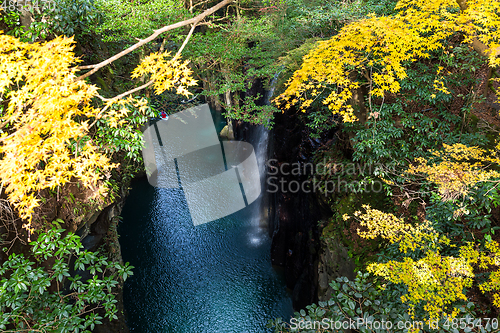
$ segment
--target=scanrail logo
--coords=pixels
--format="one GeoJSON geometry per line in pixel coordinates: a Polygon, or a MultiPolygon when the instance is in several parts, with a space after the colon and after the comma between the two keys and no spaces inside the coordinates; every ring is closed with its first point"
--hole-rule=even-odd
{"type": "Polygon", "coordinates": [[[151,124],[143,133],[145,144],[143,151],[143,158],[149,183],[153,186],[161,188],[178,188],[183,189],[194,226],[199,225],[227,216],[246,207],[258,198],[261,192],[259,168],[253,147],[250,143],[238,141],[220,141],[217,134],[208,105],[203,104],[163,118],[151,124]]]}

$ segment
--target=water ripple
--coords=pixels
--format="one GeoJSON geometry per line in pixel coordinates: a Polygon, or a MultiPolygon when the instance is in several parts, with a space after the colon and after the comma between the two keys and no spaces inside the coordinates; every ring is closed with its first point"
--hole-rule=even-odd
{"type": "Polygon", "coordinates": [[[144,180],[135,182],[122,214],[124,218],[119,230],[123,257],[135,267],[134,274],[125,284],[124,297],[129,326],[132,332],[145,333],[181,333],[204,332],[210,333],[241,332],[261,333],[266,331],[265,325],[269,319],[277,317],[289,318],[292,312],[290,295],[286,291],[283,278],[272,269],[270,261],[270,241],[265,230],[260,229],[252,214],[252,205],[241,211],[225,218],[195,227],[192,224],[187,206],[182,191],[171,189],[155,189],[144,180]]]}

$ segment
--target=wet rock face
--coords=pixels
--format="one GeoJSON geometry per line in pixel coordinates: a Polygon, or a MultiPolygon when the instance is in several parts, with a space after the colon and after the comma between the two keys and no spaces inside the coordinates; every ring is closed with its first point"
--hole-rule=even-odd
{"type": "Polygon", "coordinates": [[[352,259],[349,257],[347,248],[342,245],[340,241],[332,238],[327,238],[321,242],[321,250],[319,255],[318,274],[318,301],[327,301],[331,298],[334,291],[329,284],[337,278],[340,277],[345,276],[352,280],[354,279],[354,271],[355,265],[352,259]]]}
{"type": "Polygon", "coordinates": [[[311,139],[307,128],[300,120],[298,114],[279,114],[276,118],[276,123],[272,132],[271,159],[268,165],[268,192],[270,192],[272,209],[273,213],[270,219],[270,232],[273,237],[271,255],[273,264],[284,268],[287,286],[292,290],[293,305],[296,310],[318,301],[318,253],[320,249],[318,226],[318,221],[325,216],[331,216],[329,210],[321,206],[316,197],[319,193],[303,191],[302,184],[310,178],[310,168],[305,166],[312,166],[312,155],[316,149],[333,138],[333,132],[325,133],[321,139],[311,139]]]}
{"type": "MultiPolygon", "coordinates": [[[[101,248],[110,260],[123,264],[117,230],[118,217],[123,207],[127,193],[123,190],[121,199],[99,211],[95,211],[94,216],[81,226],[76,233],[81,236],[81,241],[84,248],[90,251],[97,251],[101,248]]],[[[129,333],[124,312],[123,295],[123,290],[121,284],[113,291],[116,295],[117,304],[115,304],[118,310],[117,319],[110,321],[106,319],[102,320],[102,324],[95,326],[93,333],[129,333]]],[[[102,309],[98,311],[100,316],[104,317],[105,311],[102,309]]],[[[86,272],[77,272],[81,275],[86,272]]]]}

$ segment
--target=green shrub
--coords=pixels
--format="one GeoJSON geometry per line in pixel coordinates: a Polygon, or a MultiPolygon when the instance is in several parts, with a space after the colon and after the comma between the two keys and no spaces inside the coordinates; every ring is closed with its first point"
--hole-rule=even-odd
{"type": "Polygon", "coordinates": [[[117,318],[116,300],[112,290],[118,286],[120,280],[132,275],[132,266],[111,262],[105,257],[83,249],[79,236],[72,233],[63,236],[64,229],[60,229],[59,223],[64,221],[55,222],[51,230],[40,234],[37,240],[31,243],[32,256],[28,257],[23,254],[12,254],[0,267],[0,332],[87,332],[104,319],[94,311],[100,308],[104,309],[105,317],[111,320],[117,318]],[[82,276],[87,276],[84,282],[82,276]]]}

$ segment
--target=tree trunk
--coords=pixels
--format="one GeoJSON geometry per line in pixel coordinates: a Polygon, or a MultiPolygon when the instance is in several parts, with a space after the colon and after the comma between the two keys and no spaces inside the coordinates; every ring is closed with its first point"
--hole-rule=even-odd
{"type": "Polygon", "coordinates": [[[24,32],[26,32],[30,29],[31,23],[34,21],[30,12],[22,8],[21,13],[20,19],[21,23],[21,27],[22,25],[23,27],[24,32]]]}

